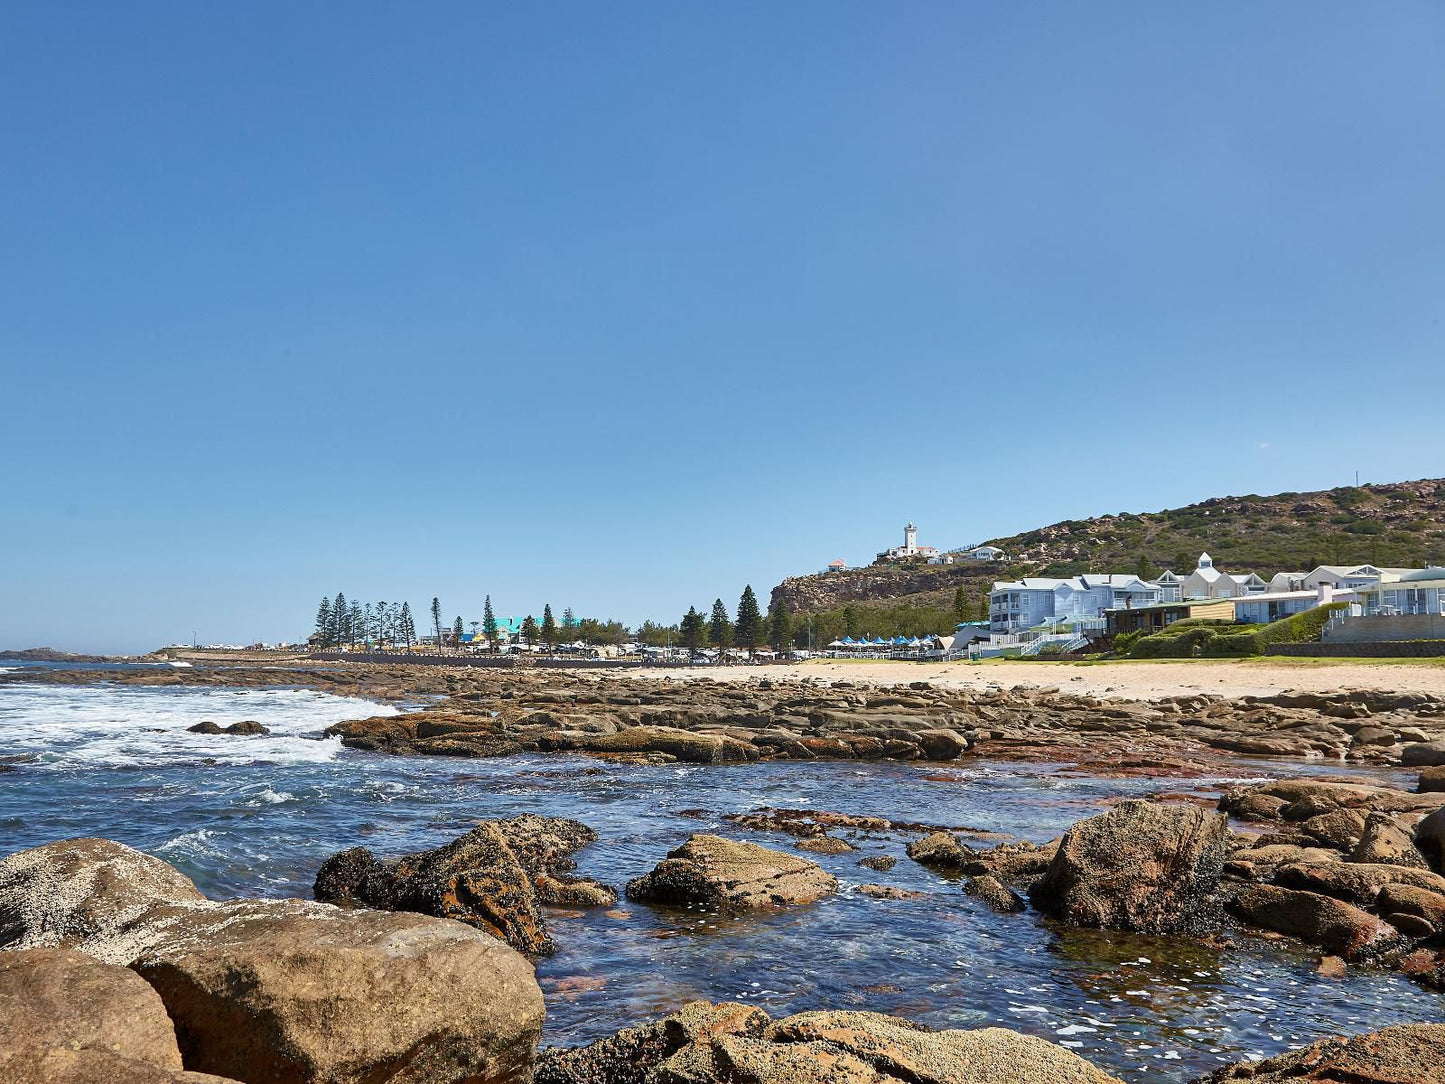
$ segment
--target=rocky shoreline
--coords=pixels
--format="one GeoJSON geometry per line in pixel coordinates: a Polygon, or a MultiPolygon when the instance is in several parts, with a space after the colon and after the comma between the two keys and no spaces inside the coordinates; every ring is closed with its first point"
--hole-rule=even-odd
{"type": "MultiPolygon", "coordinates": [[[[317,872],[316,900],[208,900],[174,866],[101,838],[60,841],[8,856],[0,867],[0,1078],[30,1081],[245,1082],[640,1084],[978,1083],[1103,1084],[1118,1079],[1056,1043],[1002,1028],[933,1031],[902,1018],[849,1010],[813,1010],[774,1020],[756,1006],[695,1002],[666,1017],[575,1048],[538,1050],[546,1014],[529,959],[553,948],[541,908],[611,905],[616,891],[570,874],[574,854],[597,838],[580,822],[531,815],[487,822],[437,850],[379,860],[359,847],[333,855],[317,872]]],[[[854,815],[764,809],[730,818],[740,830],[784,831],[805,843],[903,831],[916,835],[908,857],[963,885],[958,903],[1061,924],[1225,941],[1238,936],[1290,937],[1317,949],[1322,970],[1393,966],[1428,988],[1445,989],[1445,790],[1415,792],[1333,780],[1300,779],[1234,787],[1216,809],[1133,800],[1078,822],[1057,840],[976,849],[950,830],[854,815]],[[1229,814],[1263,828],[1260,834],[1230,828],[1229,814]]],[[[837,891],[837,881],[805,857],[702,832],[627,883],[627,897],[690,919],[699,912],[805,907],[837,891]]],[[[1265,1061],[1224,1068],[1200,1081],[1302,1080],[1440,1084],[1445,1024],[1418,1024],[1321,1042],[1265,1061]]],[[[911,894],[882,883],[871,894],[905,901],[911,894]]]]}
{"type": "Polygon", "coordinates": [[[998,759],[1075,762],[1157,774],[1188,774],[1237,755],[1384,765],[1445,765],[1445,695],[1366,689],[1229,698],[1193,692],[1152,700],[1103,699],[1057,688],[993,687],[982,691],[936,688],[926,682],[889,686],[754,677],[744,682],[695,679],[682,682],[609,674],[358,664],[198,666],[186,668],[36,670],[0,675],[0,683],[113,684],[153,687],[296,687],[420,707],[399,714],[347,721],[330,729],[346,746],[401,755],[502,756],[522,752],[578,752],[605,758],[652,762],[734,763],[786,759],[953,760],[967,754],[998,759]]]}

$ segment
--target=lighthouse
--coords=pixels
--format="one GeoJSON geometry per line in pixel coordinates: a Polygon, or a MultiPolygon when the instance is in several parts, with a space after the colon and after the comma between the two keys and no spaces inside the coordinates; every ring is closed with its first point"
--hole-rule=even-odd
{"type": "Polygon", "coordinates": [[[914,523],[911,520],[906,526],[904,532],[904,555],[911,556],[917,552],[917,546],[916,542],[917,530],[914,523]]]}

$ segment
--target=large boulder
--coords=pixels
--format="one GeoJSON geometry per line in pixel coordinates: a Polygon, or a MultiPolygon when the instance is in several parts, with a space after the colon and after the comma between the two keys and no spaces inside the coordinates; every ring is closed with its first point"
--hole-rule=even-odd
{"type": "Polygon", "coordinates": [[[1117,1080],[1060,1046],[1003,1029],[933,1031],[905,1020],[867,1012],[809,1012],[772,1022],[761,1010],[746,1006],[697,1002],[664,1020],[623,1031],[582,1048],[545,1051],[537,1064],[536,1084],[835,1084],[964,1084],[975,1081],[1014,1084],[1117,1084],[1117,1080]]]}
{"type": "Polygon", "coordinates": [[[1424,767],[1445,765],[1445,740],[1408,744],[1400,750],[1401,764],[1405,766],[1419,766],[1424,767]]]}
{"type": "Polygon", "coordinates": [[[1351,962],[1377,955],[1397,944],[1401,936],[1394,927],[1353,905],[1324,895],[1271,885],[1255,885],[1240,893],[1231,903],[1231,909],[1249,924],[1298,938],[1351,962]]]}
{"type": "Polygon", "coordinates": [[[186,876],[167,863],[122,844],[103,839],[83,838],[56,842],[9,855],[0,861],[0,948],[69,946],[108,962],[126,964],[143,948],[149,934],[148,919],[157,909],[205,903],[205,897],[186,876]]]}
{"type": "Polygon", "coordinates": [[[1218,889],[1229,846],[1228,817],[1193,807],[1169,806],[1132,799],[1103,814],[1079,822],[1066,832],[1042,879],[1029,890],[1034,905],[1075,925],[1164,934],[1201,930],[1216,923],[1219,913],[1218,889]]]}
{"type": "Polygon", "coordinates": [[[168,922],[162,935],[132,966],[159,994],[175,1025],[180,1050],[188,1068],[249,1081],[323,1081],[334,1084],[452,1084],[458,1081],[528,1082],[544,1015],[541,994],[527,959],[493,937],[462,924],[417,915],[354,911],[298,900],[242,900],[195,909],[168,922]]]}
{"type": "Polygon", "coordinates": [[[639,901],[679,905],[698,904],[713,907],[761,908],[813,902],[837,890],[837,880],[812,861],[750,843],[733,841],[715,835],[697,834],[670,853],[653,871],[626,884],[626,896],[639,901]]]}
{"type": "Polygon", "coordinates": [[[366,848],[353,848],[333,856],[320,867],[313,890],[318,901],[339,903],[358,902],[381,910],[408,911],[455,919],[497,935],[514,948],[534,958],[557,951],[538,904],[606,905],[617,901],[616,892],[594,882],[562,876],[562,871],[574,867],[569,855],[596,839],[595,833],[581,822],[529,815],[506,820],[485,821],[449,845],[380,862],[366,848]]]}
{"type": "Polygon", "coordinates": [[[1425,859],[1414,844],[1412,830],[1401,825],[1395,817],[1385,813],[1371,813],[1367,819],[1364,830],[1358,844],[1350,855],[1350,861],[1357,863],[1403,866],[1425,868],[1425,859]]]}
{"type": "Polygon", "coordinates": [[[161,998],[140,976],[122,966],[104,963],[75,951],[62,948],[38,948],[0,953],[0,1051],[18,1052],[28,1048],[96,1051],[174,1072],[183,1068],[174,1029],[161,998]]]}
{"type": "Polygon", "coordinates": [[[1220,1084],[1247,1080],[1254,1084],[1345,1084],[1440,1084],[1445,1074],[1445,1024],[1407,1024],[1353,1037],[1332,1038],[1261,1061],[1250,1061],[1224,1068],[1200,1080],[1196,1084],[1220,1084]]]}
{"type": "Polygon", "coordinates": [[[907,845],[906,854],[920,864],[946,872],[959,872],[978,859],[978,853],[960,841],[953,833],[946,831],[937,831],[907,845]]]}

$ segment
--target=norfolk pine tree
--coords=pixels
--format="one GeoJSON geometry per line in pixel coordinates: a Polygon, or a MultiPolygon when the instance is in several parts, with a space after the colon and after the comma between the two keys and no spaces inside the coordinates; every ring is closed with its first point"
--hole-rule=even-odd
{"type": "Polygon", "coordinates": [[[523,621],[520,632],[521,639],[529,647],[535,647],[537,643],[539,634],[539,628],[535,619],[529,613],[523,621]]]}
{"type": "Polygon", "coordinates": [[[695,607],[690,607],[680,622],[680,642],[689,652],[690,656],[695,656],[700,652],[707,640],[707,631],[706,624],[701,614],[696,611],[695,607]]]}
{"type": "Polygon", "coordinates": [[[496,654],[498,646],[498,639],[499,629],[488,593],[485,597],[484,605],[483,628],[484,635],[488,642],[491,653],[496,654]]]}
{"type": "Polygon", "coordinates": [[[788,653],[790,649],[793,633],[791,616],[784,601],[780,598],[772,608],[769,619],[769,641],[774,650],[780,655],[788,653]]]}
{"type": "Polygon", "coordinates": [[[433,622],[435,641],[435,645],[439,651],[442,645],[441,614],[441,609],[438,597],[434,597],[431,606],[431,613],[433,622]]]}
{"type": "Polygon", "coordinates": [[[463,621],[459,614],[454,621],[452,630],[453,634],[453,647],[459,651],[461,647],[463,634],[463,621]]]}
{"type": "Polygon", "coordinates": [[[728,648],[733,644],[733,628],[726,608],[721,599],[717,598],[712,606],[711,617],[708,628],[708,641],[718,652],[720,661],[728,648]]]}
{"type": "Polygon", "coordinates": [[[765,634],[763,622],[756,597],[750,585],[746,584],[738,605],[736,624],[736,640],[752,657],[763,641],[765,634]]]}
{"type": "Polygon", "coordinates": [[[549,602],[544,607],[541,629],[542,640],[549,652],[555,648],[557,641],[557,626],[549,602]]]}
{"type": "Polygon", "coordinates": [[[315,633],[320,637],[319,646],[325,648],[330,646],[331,622],[330,600],[323,595],[317,612],[315,633]]]}

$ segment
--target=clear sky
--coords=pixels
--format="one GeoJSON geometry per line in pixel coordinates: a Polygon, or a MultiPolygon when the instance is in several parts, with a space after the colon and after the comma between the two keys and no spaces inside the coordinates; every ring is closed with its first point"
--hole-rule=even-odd
{"type": "Polygon", "coordinates": [[[1439,3],[943,3],[209,4],[7,4],[0,20],[0,645],[127,651],[192,637],[234,642],[305,635],[322,593],[409,601],[476,620],[486,592],[503,615],[553,606],[635,622],[707,602],[896,544],[911,517],[923,543],[956,546],[1074,516],[1174,506],[1209,496],[1445,475],[1440,385],[1445,309],[1445,11],[1439,3]]]}

